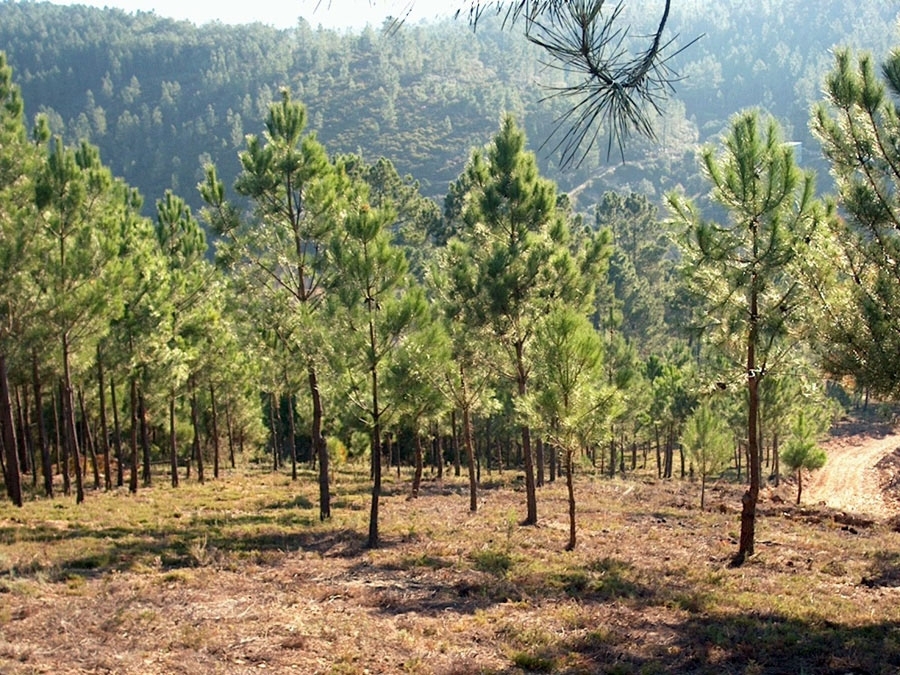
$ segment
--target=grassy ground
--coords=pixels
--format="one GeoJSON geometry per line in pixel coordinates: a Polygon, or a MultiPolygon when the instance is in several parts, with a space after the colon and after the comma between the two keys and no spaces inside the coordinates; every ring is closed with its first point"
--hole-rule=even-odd
{"type": "Polygon", "coordinates": [[[369,499],[365,475],[341,474],[336,484],[333,521],[318,523],[315,478],[306,473],[294,484],[285,476],[246,471],[201,485],[159,486],[138,492],[91,493],[80,507],[70,498],[29,501],[22,510],[0,501],[0,672],[12,675],[31,673],[391,673],[610,673],[883,674],[900,672],[900,536],[886,524],[849,520],[822,509],[797,509],[789,505],[793,489],[763,498],[755,555],[738,570],[727,565],[737,546],[739,488],[715,486],[708,496],[709,511],[700,512],[698,485],[642,479],[626,480],[579,476],[579,544],[574,552],[563,551],[567,538],[565,489],[561,482],[539,489],[539,527],[519,527],[525,499],[510,471],[483,488],[479,513],[470,515],[464,479],[427,481],[419,500],[407,501],[408,478],[388,483],[382,509],[382,548],[364,549],[369,499]]]}

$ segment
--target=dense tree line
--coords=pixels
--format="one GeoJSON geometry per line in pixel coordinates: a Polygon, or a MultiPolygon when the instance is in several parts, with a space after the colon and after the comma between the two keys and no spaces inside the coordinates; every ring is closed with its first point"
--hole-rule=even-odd
{"type": "MultiPolygon", "coordinates": [[[[426,196],[439,200],[464,167],[473,140],[489,137],[504,112],[512,112],[536,145],[549,137],[567,102],[558,99],[542,100],[560,77],[518,30],[503,30],[501,18],[485,12],[475,31],[463,20],[343,33],[317,28],[301,20],[295,29],[278,30],[261,25],[233,26],[213,24],[200,27],[151,14],[6,0],[0,3],[0,38],[28,104],[27,118],[44,111],[52,131],[71,144],[83,139],[97,146],[111,169],[148,196],[174,189],[196,210],[201,204],[193,189],[207,160],[215,163],[227,184],[238,175],[237,152],[284,85],[309,108],[309,126],[331,152],[390,158],[401,175],[414,175],[426,196]]],[[[870,0],[853,6],[833,1],[817,7],[817,30],[808,30],[807,6],[800,2],[729,3],[679,2],[673,5],[666,37],[675,36],[677,45],[701,38],[671,64],[682,78],[654,126],[659,142],[636,139],[626,148],[626,163],[607,160],[605,148],[597,147],[578,168],[560,172],[552,144],[538,152],[540,170],[576,199],[585,211],[607,191],[643,192],[661,206],[665,192],[681,184],[693,195],[705,192],[694,158],[695,143],[713,140],[728,124],[731,113],[746,105],[762,105],[783,122],[786,137],[808,147],[804,163],[819,157],[807,128],[808,108],[818,97],[835,45],[854,46],[872,50],[879,59],[888,51],[896,9],[888,0],[870,0]]],[[[650,33],[658,8],[643,12],[639,3],[627,3],[626,19],[635,21],[634,36],[650,33]]],[[[825,182],[826,167],[814,164],[825,182]]]]}
{"type": "Polygon", "coordinates": [[[699,168],[709,197],[695,201],[681,190],[669,192],[665,218],[645,195],[608,192],[588,208],[576,205],[542,170],[514,113],[507,113],[451,181],[442,211],[388,160],[334,151],[314,130],[315,113],[285,86],[259,112],[254,133],[234,140],[237,172],[228,180],[210,154],[201,154],[199,219],[179,191],[163,190],[148,218],[141,193],[113,173],[87,138],[68,145],[45,113],[29,123],[12,68],[0,57],[0,231],[3,283],[0,298],[0,419],[4,481],[9,498],[20,506],[28,493],[53,495],[58,483],[81,502],[92,477],[94,489],[151,483],[154,463],[165,463],[173,488],[187,475],[202,481],[245,455],[279,470],[289,460],[293,480],[304,461],[317,470],[321,519],[331,517],[330,466],[355,455],[370,461],[372,492],[368,542],[377,546],[382,475],[393,463],[414,465],[411,496],[417,497],[427,454],[435,471],[468,469],[472,511],[482,471],[523,470],[526,490],[524,525],[537,523],[539,487],[564,475],[569,493],[570,549],[578,541],[573,474],[585,468],[612,476],[641,470],[667,478],[729,474],[747,483],[737,564],[753,552],[755,505],[762,482],[781,477],[779,445],[790,470],[817,466],[816,442],[835,410],[825,397],[828,374],[894,396],[896,381],[872,366],[894,317],[895,134],[898,55],[888,59],[882,82],[865,56],[856,72],[843,51],[813,121],[841,189],[838,202],[816,200],[813,172],[801,170],[776,117],[757,109],[734,114],[718,142],[704,147],[699,168]],[[833,317],[844,310],[867,330],[853,333],[833,317]]]}

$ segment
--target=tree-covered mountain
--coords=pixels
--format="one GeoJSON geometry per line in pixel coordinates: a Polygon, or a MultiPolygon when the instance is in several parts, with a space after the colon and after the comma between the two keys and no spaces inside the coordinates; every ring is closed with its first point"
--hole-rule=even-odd
{"type": "MultiPolygon", "coordinates": [[[[685,0],[675,4],[670,21],[674,47],[701,38],[670,62],[683,77],[657,126],[658,143],[634,139],[624,162],[601,141],[578,169],[559,170],[551,136],[555,118],[564,110],[565,100],[544,100],[559,73],[543,64],[542,53],[526,41],[521,26],[504,27],[498,17],[484,16],[474,32],[463,19],[391,28],[371,27],[357,34],[314,28],[301,19],[293,30],[279,30],[259,24],[240,26],[210,24],[201,27],[147,13],[7,0],[0,3],[0,40],[22,88],[29,118],[38,112],[48,113],[52,129],[71,142],[85,138],[97,145],[109,166],[152,200],[171,188],[194,204],[204,161],[215,161],[227,183],[238,172],[237,151],[247,133],[260,133],[267,106],[286,86],[310,111],[310,126],[331,153],[360,153],[369,158],[386,157],[421,183],[424,194],[442,200],[450,182],[460,173],[471,147],[483,145],[506,110],[519,117],[533,146],[551,140],[538,154],[542,169],[586,208],[609,188],[634,189],[657,197],[678,183],[696,186],[695,144],[718,136],[735,110],[761,104],[781,120],[791,138],[803,143],[805,162],[819,155],[807,129],[809,105],[818,98],[834,45],[871,49],[880,59],[893,38],[897,7],[885,0],[849,4],[835,0],[817,4],[813,22],[807,4],[799,1],[750,3],[685,0]]],[[[637,21],[631,33],[639,46],[642,16],[651,21],[656,12],[648,2],[628,3],[637,21]]]]}

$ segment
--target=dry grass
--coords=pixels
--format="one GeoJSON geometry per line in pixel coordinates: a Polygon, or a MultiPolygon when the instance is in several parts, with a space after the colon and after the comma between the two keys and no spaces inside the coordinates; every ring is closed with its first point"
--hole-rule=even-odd
{"type": "Polygon", "coordinates": [[[364,549],[369,489],[362,476],[344,474],[337,483],[335,517],[327,524],[318,523],[313,476],[305,475],[296,484],[281,475],[241,473],[202,486],[156,487],[139,492],[91,493],[81,507],[69,499],[34,500],[20,510],[0,501],[0,672],[15,675],[30,673],[370,673],[611,673],[787,673],[828,674],[900,672],[900,536],[885,524],[850,524],[821,509],[800,510],[768,498],[761,506],[756,554],[739,570],[727,566],[736,549],[738,488],[715,486],[707,513],[697,510],[698,486],[683,483],[580,477],[576,487],[579,503],[579,542],[575,552],[564,552],[567,535],[565,491],[561,482],[539,490],[539,527],[519,527],[525,499],[509,471],[481,493],[481,511],[470,515],[463,479],[427,482],[419,500],[406,501],[407,480],[388,482],[382,509],[383,548],[364,549]]]}

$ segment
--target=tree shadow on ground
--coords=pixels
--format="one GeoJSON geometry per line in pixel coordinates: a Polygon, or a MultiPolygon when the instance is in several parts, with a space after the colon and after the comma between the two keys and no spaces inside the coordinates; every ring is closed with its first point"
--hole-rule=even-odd
{"type": "Polygon", "coordinates": [[[97,529],[72,524],[63,529],[49,525],[28,528],[0,527],[0,543],[26,542],[53,545],[71,541],[67,549],[74,551],[71,556],[48,560],[33,559],[2,570],[11,576],[26,577],[48,574],[51,579],[63,580],[74,574],[95,577],[107,572],[134,569],[139,566],[156,567],[166,570],[194,567],[212,563],[223,564],[246,561],[275,563],[272,555],[256,555],[276,553],[285,554],[300,551],[312,552],[324,557],[351,558],[360,556],[365,549],[366,539],[361,533],[350,529],[310,529],[312,519],[299,525],[256,514],[244,514],[231,518],[193,518],[177,530],[150,528],[139,525],[97,529]]]}
{"type": "Polygon", "coordinates": [[[818,675],[894,675],[900,671],[900,626],[894,623],[877,623],[856,627],[844,626],[830,622],[809,622],[785,617],[776,613],[744,612],[733,614],[698,614],[679,622],[653,623],[645,618],[638,624],[603,627],[577,639],[563,641],[532,655],[556,668],[556,664],[577,664],[576,672],[624,675],[652,672],[678,673],[688,675],[722,675],[752,673],[763,675],[813,674],[818,675]],[[651,638],[644,643],[642,635],[651,638]]]}
{"type": "Polygon", "coordinates": [[[347,577],[368,587],[367,604],[382,613],[394,616],[412,613],[424,616],[438,616],[448,612],[467,614],[505,603],[525,602],[535,603],[569,597],[583,603],[634,602],[645,604],[655,603],[659,594],[655,589],[636,580],[631,567],[628,563],[612,558],[599,559],[582,568],[547,572],[517,571],[510,555],[501,550],[481,550],[470,555],[471,569],[462,569],[439,557],[426,555],[414,556],[379,564],[362,561],[348,570],[347,577]]]}

